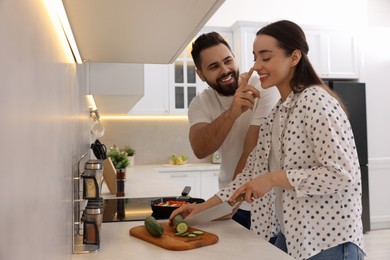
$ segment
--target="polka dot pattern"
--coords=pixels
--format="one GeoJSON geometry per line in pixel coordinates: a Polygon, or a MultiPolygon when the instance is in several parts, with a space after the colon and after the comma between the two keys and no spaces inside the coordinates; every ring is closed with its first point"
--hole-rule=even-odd
{"type": "Polygon", "coordinates": [[[273,189],[261,199],[256,200],[252,205],[252,230],[261,237],[268,239],[280,230],[280,225],[284,225],[285,235],[289,254],[297,259],[306,259],[324,250],[342,243],[349,242],[355,243],[364,251],[363,235],[361,217],[362,212],[361,199],[361,186],[360,169],[353,134],[348,118],[336,100],[321,87],[311,87],[298,94],[291,93],[284,103],[279,102],[269,116],[262,122],[258,144],[249,157],[246,166],[240,175],[217,195],[224,200],[230,197],[235,190],[243,184],[259,175],[268,172],[268,161],[271,147],[272,125],[275,112],[279,110],[282,125],[281,134],[281,159],[283,167],[294,190],[283,190],[282,194],[283,214],[283,223],[279,223],[275,216],[275,197],[273,189]]]}

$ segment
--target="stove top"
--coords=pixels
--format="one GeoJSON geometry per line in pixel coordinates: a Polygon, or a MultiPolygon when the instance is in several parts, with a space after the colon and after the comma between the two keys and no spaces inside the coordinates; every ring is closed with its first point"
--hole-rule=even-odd
{"type": "Polygon", "coordinates": [[[146,197],[144,198],[126,198],[108,199],[104,199],[103,223],[106,222],[136,221],[143,220],[148,216],[152,215],[152,210],[150,204],[151,200],[159,199],[159,197],[146,197]]]}

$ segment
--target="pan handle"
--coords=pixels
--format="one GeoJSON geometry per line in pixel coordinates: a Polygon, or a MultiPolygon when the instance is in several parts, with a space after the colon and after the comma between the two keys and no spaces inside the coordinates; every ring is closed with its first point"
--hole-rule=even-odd
{"type": "Polygon", "coordinates": [[[185,186],[181,194],[183,196],[188,196],[188,194],[189,194],[191,190],[191,186],[185,186]]]}

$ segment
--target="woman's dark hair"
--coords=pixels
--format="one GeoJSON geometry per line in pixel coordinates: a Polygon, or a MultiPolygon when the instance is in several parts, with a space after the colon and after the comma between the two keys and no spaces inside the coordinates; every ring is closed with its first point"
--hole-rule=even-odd
{"type": "Polygon", "coordinates": [[[290,56],[296,50],[301,51],[302,57],[296,67],[296,71],[291,81],[291,86],[294,93],[298,93],[311,86],[316,85],[323,87],[328,93],[338,100],[345,112],[346,110],[344,105],[341,100],[329,87],[324,84],[315,71],[309,60],[308,56],[309,49],[304,32],[297,24],[287,20],[282,20],[270,24],[260,29],[256,35],[267,35],[272,37],[277,40],[279,47],[285,50],[287,56],[290,56]]]}
{"type": "Polygon", "coordinates": [[[191,54],[194,62],[197,69],[201,70],[201,67],[200,52],[205,49],[221,44],[224,44],[231,52],[231,49],[229,45],[226,41],[221,35],[216,32],[209,32],[211,33],[206,33],[199,36],[192,44],[192,49],[191,54]]]}

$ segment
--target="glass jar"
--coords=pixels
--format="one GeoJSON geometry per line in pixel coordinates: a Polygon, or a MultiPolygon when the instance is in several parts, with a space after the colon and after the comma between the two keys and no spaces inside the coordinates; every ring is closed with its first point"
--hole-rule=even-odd
{"type": "Polygon", "coordinates": [[[82,220],[84,223],[84,244],[89,244],[100,245],[100,236],[101,228],[103,217],[103,200],[102,198],[97,200],[92,201],[88,201],[88,203],[84,211],[83,215],[82,220]]]}
{"type": "Polygon", "coordinates": [[[83,198],[87,199],[96,199],[100,198],[101,189],[103,177],[103,165],[101,160],[92,160],[92,159],[87,161],[84,167],[84,172],[82,176],[84,180],[83,198]]]}

